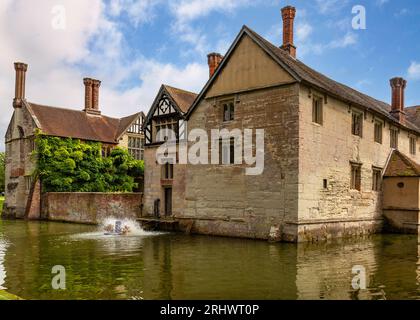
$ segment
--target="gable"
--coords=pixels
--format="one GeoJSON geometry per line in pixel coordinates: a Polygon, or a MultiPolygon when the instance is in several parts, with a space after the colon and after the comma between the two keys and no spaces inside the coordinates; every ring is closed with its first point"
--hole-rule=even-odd
{"type": "Polygon", "coordinates": [[[207,94],[206,98],[237,92],[261,88],[295,82],[294,78],[275,61],[258,45],[246,34],[244,34],[229,58],[229,59],[211,86],[207,94]]]}
{"type": "Polygon", "coordinates": [[[387,177],[420,177],[420,166],[415,162],[400,152],[396,150],[394,150],[391,155],[386,169],[384,175],[385,179],[387,177]]]}
{"type": "MultiPolygon", "coordinates": [[[[168,91],[166,86],[163,85],[160,90],[149,112],[144,125],[144,129],[145,141],[146,145],[153,144],[153,119],[166,118],[174,118],[183,119],[184,115],[177,103],[168,91]]],[[[170,88],[173,90],[178,90],[180,89],[170,88]]]]}
{"type": "Polygon", "coordinates": [[[11,140],[12,138],[14,125],[15,117],[15,112],[14,112],[8,126],[5,137],[5,142],[7,142],[11,140]]]}

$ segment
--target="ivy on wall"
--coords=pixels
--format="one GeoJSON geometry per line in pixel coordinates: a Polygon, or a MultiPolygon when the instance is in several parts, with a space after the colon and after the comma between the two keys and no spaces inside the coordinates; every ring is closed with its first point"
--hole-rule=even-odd
{"type": "Polygon", "coordinates": [[[102,157],[102,144],[97,142],[87,142],[76,139],[52,137],[44,135],[38,131],[36,139],[36,150],[33,155],[37,158],[38,167],[35,174],[41,178],[43,190],[45,192],[131,192],[138,186],[134,179],[143,176],[144,172],[144,165],[143,161],[134,160],[126,150],[119,148],[113,149],[108,157],[102,157]]]}
{"type": "Polygon", "coordinates": [[[0,193],[4,192],[5,190],[5,154],[4,152],[0,152],[0,193]]]}

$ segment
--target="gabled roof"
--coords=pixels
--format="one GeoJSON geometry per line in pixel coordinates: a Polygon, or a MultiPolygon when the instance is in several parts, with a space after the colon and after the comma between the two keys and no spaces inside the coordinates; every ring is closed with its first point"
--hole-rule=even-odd
{"type": "Polygon", "coordinates": [[[383,177],[420,177],[420,165],[415,162],[397,150],[393,150],[391,155],[386,169],[383,177]]]}
{"type": "Polygon", "coordinates": [[[164,85],[164,87],[169,94],[170,94],[172,98],[176,103],[179,108],[183,113],[187,113],[189,109],[198,95],[194,93],[184,90],[166,85],[164,85]]]}
{"type": "Polygon", "coordinates": [[[113,144],[117,144],[119,138],[142,113],[138,113],[122,119],[113,118],[102,115],[90,115],[83,111],[79,111],[70,109],[47,106],[26,102],[26,106],[40,130],[46,135],[53,136],[101,142],[113,144]]]}
{"type": "Polygon", "coordinates": [[[184,90],[166,85],[162,85],[150,109],[146,119],[146,123],[150,120],[159,104],[160,100],[164,94],[166,94],[176,110],[180,113],[181,116],[185,115],[189,110],[198,95],[194,93],[184,90]]]}
{"type": "Polygon", "coordinates": [[[419,127],[420,127],[420,106],[411,106],[413,107],[409,107],[405,108],[406,116],[407,119],[411,122],[415,124],[419,127]]]}
{"type": "Polygon", "coordinates": [[[246,26],[244,25],[219,67],[203,89],[188,112],[188,116],[191,114],[204,96],[223,68],[228,62],[231,55],[239,42],[244,35],[248,35],[258,45],[270,56],[298,82],[305,83],[338,99],[352,105],[361,107],[381,115],[399,126],[404,126],[411,130],[420,133],[420,123],[418,127],[409,120],[402,125],[390,114],[391,106],[384,102],[375,99],[349,87],[333,80],[309,67],[299,60],[292,57],[285,51],[274,45],[246,26]]]}

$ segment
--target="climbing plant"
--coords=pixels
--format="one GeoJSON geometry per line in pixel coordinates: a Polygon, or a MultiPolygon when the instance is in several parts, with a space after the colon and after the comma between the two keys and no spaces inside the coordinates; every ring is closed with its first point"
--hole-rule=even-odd
{"type": "Polygon", "coordinates": [[[5,154],[4,152],[0,152],[0,193],[4,192],[5,190],[5,154]]]}
{"type": "Polygon", "coordinates": [[[41,178],[43,189],[46,192],[132,192],[137,186],[134,179],[143,175],[144,169],[144,165],[142,161],[134,160],[126,150],[119,148],[113,149],[108,157],[102,157],[102,144],[97,142],[87,142],[76,139],[52,137],[44,135],[38,131],[36,141],[36,150],[33,155],[37,158],[38,165],[35,174],[41,178]]]}

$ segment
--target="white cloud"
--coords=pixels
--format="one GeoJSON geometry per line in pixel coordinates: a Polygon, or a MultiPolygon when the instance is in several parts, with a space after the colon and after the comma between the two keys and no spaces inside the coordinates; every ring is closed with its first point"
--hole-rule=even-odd
{"type": "MultiPolygon", "coordinates": [[[[251,5],[255,5],[258,1],[244,0],[209,0],[205,1],[199,0],[173,0],[170,5],[170,9],[175,19],[175,21],[172,26],[173,33],[182,41],[191,45],[194,52],[204,55],[211,51],[215,51],[216,48],[212,48],[209,43],[208,39],[203,31],[194,23],[198,19],[207,16],[213,12],[233,13],[235,9],[251,5]]],[[[226,39],[218,44],[218,48],[225,48],[226,39]]],[[[186,49],[183,53],[189,53],[186,49]]]]}
{"type": "Polygon", "coordinates": [[[349,32],[346,34],[340,39],[335,40],[331,42],[328,46],[328,47],[333,48],[345,48],[353,45],[357,43],[358,38],[356,34],[352,32],[349,32]]]}
{"type": "Polygon", "coordinates": [[[413,61],[408,69],[408,76],[409,78],[417,80],[420,79],[420,63],[413,61]]]}
{"type": "Polygon", "coordinates": [[[125,14],[129,17],[130,21],[133,25],[137,26],[142,23],[150,22],[154,19],[156,12],[157,7],[163,3],[163,0],[111,0],[109,7],[109,14],[112,16],[120,16],[121,14],[125,14]]]}
{"type": "Polygon", "coordinates": [[[251,4],[253,2],[249,0],[208,0],[204,1],[200,0],[181,0],[177,1],[171,1],[171,9],[178,21],[184,22],[188,21],[192,21],[205,16],[214,11],[230,12],[235,9],[242,6],[251,4]]]}
{"type": "Polygon", "coordinates": [[[306,41],[308,37],[312,34],[313,29],[311,25],[308,23],[304,23],[300,24],[298,23],[296,27],[296,39],[297,43],[306,41]]]}
{"type": "Polygon", "coordinates": [[[339,11],[348,4],[348,0],[316,0],[316,4],[320,13],[325,14],[330,14],[339,11]]]}
{"type": "Polygon", "coordinates": [[[0,102],[2,109],[0,116],[0,150],[4,150],[3,138],[13,110],[12,105],[15,77],[13,61],[21,61],[29,64],[26,96],[29,101],[45,104],[82,110],[84,91],[82,79],[86,76],[94,77],[102,80],[100,99],[101,110],[109,116],[124,116],[140,111],[147,111],[162,82],[181,87],[187,90],[199,91],[209,76],[206,64],[190,63],[181,67],[140,56],[133,59],[127,54],[129,48],[117,18],[123,14],[130,14],[133,24],[148,22],[139,8],[143,8],[146,12],[155,8],[157,1],[112,1],[109,8],[104,0],[61,0],[59,4],[65,7],[67,27],[63,30],[52,29],[51,22],[53,18],[52,9],[57,4],[56,0],[1,0],[0,5],[0,37],[2,41],[2,49],[0,53],[0,102]],[[132,79],[136,80],[134,85],[127,85],[132,79]]]}
{"type": "Polygon", "coordinates": [[[376,0],[376,4],[381,7],[382,6],[389,2],[389,0],[376,0]]]}

